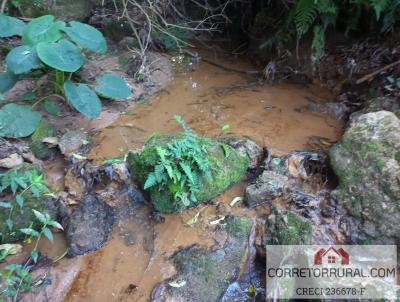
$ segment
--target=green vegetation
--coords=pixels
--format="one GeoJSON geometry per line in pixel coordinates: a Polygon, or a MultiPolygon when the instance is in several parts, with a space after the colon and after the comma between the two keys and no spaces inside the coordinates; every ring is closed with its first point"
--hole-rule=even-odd
{"type": "Polygon", "coordinates": [[[282,44],[286,44],[295,38],[297,42],[311,32],[313,38],[311,45],[313,62],[317,63],[321,58],[324,53],[325,45],[325,34],[329,28],[334,28],[339,25],[344,27],[346,34],[362,28],[370,32],[376,29],[382,33],[386,33],[394,30],[394,26],[399,19],[400,15],[400,0],[364,0],[344,1],[322,0],[298,0],[291,5],[287,11],[283,22],[278,20],[276,33],[261,44],[261,48],[268,47],[272,49],[277,47],[282,44]]]}
{"type": "Polygon", "coordinates": [[[13,170],[0,174],[0,194],[10,198],[0,202],[0,219],[1,217],[0,229],[1,247],[7,247],[0,250],[0,263],[9,255],[17,252],[16,245],[8,244],[4,244],[18,239],[25,238],[27,242],[35,241],[29,258],[24,265],[12,263],[6,266],[0,273],[0,301],[17,301],[19,292],[30,290],[37,282],[29,273],[33,263],[37,262],[39,256],[38,245],[43,236],[53,242],[53,236],[51,227],[63,230],[62,226],[52,218],[50,214],[37,210],[43,208],[41,201],[45,196],[51,195],[50,191],[45,184],[43,176],[35,169],[21,169],[19,170],[13,170]]]}
{"type": "Polygon", "coordinates": [[[193,203],[197,202],[196,195],[199,191],[200,185],[199,174],[202,174],[209,178],[211,173],[207,156],[206,144],[201,145],[199,140],[195,134],[178,115],[174,118],[184,129],[183,137],[172,139],[165,147],[161,146],[156,147],[158,159],[154,167],[154,171],[149,173],[143,188],[146,190],[154,186],[158,186],[158,190],[164,190],[167,188],[174,193],[174,199],[177,205],[181,205],[186,207],[193,203]]]}
{"type": "Polygon", "coordinates": [[[249,158],[242,156],[230,147],[210,139],[198,136],[184,123],[180,117],[175,117],[184,129],[184,133],[176,134],[153,134],[149,139],[140,155],[133,152],[129,153],[127,160],[131,168],[137,175],[144,188],[150,192],[151,200],[158,211],[165,212],[170,212],[194,205],[201,201],[209,200],[223,191],[228,187],[239,180],[246,170],[249,164],[249,158]]]}
{"type": "MultiPolygon", "coordinates": [[[[15,138],[28,136],[33,133],[38,126],[41,118],[41,114],[33,110],[39,103],[46,101],[45,106],[46,111],[54,112],[56,116],[59,111],[54,99],[64,100],[75,109],[90,119],[95,119],[100,115],[102,106],[99,96],[110,99],[128,99],[131,95],[131,89],[121,77],[113,74],[104,74],[97,79],[97,84],[91,85],[74,82],[80,79],[76,73],[88,60],[83,50],[103,55],[107,50],[106,40],[100,31],[89,25],[75,21],[71,21],[67,24],[62,21],[55,20],[54,16],[48,15],[37,18],[26,24],[19,19],[0,14],[0,37],[9,37],[17,35],[22,37],[22,45],[10,50],[5,58],[6,70],[0,74],[0,93],[3,100],[4,93],[11,89],[20,79],[29,78],[37,70],[48,73],[54,77],[53,84],[53,93],[38,99],[32,106],[13,104],[7,104],[0,109],[0,136],[15,138]]],[[[31,91],[27,100],[35,99],[35,91],[31,91]]]]}

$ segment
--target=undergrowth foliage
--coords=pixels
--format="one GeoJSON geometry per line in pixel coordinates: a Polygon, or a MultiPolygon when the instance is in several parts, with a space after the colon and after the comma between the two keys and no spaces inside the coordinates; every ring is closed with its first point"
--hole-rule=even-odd
{"type": "Polygon", "coordinates": [[[298,0],[290,7],[286,15],[286,21],[281,25],[275,34],[261,44],[261,48],[267,47],[272,49],[282,43],[286,43],[295,37],[297,42],[309,33],[312,35],[312,63],[317,64],[324,54],[325,46],[325,37],[326,33],[329,28],[335,28],[339,22],[345,25],[345,30],[346,36],[349,32],[358,30],[363,25],[369,27],[368,31],[377,29],[382,33],[387,33],[394,30],[394,26],[400,18],[400,0],[351,0],[345,1],[323,0],[298,0]]]}
{"type": "Polygon", "coordinates": [[[90,53],[105,54],[107,50],[106,41],[102,33],[90,25],[75,21],[66,22],[57,20],[51,15],[47,15],[36,18],[26,24],[19,19],[0,14],[0,39],[15,36],[20,36],[22,45],[9,50],[5,60],[6,70],[0,73],[0,98],[2,102],[6,101],[5,93],[14,87],[19,80],[36,78],[45,74],[49,74],[50,82],[54,87],[50,94],[36,98],[35,93],[39,90],[39,86],[30,92],[29,100],[36,100],[32,106],[13,104],[7,104],[0,109],[0,137],[9,137],[13,138],[24,137],[32,134],[39,124],[41,117],[39,112],[32,110],[43,101],[52,102],[53,108],[57,106],[56,100],[61,100],[65,102],[88,118],[93,119],[99,117],[102,107],[101,98],[124,100],[131,96],[131,89],[121,77],[114,74],[106,73],[97,78],[94,84],[82,83],[78,72],[90,58],[90,53]],[[21,118],[26,124],[21,123],[21,118]]]}
{"type": "Polygon", "coordinates": [[[44,237],[53,242],[53,234],[51,228],[63,230],[63,227],[48,214],[40,212],[39,209],[30,207],[25,209],[27,198],[34,198],[40,201],[47,196],[52,196],[52,194],[46,185],[43,175],[35,169],[29,170],[11,170],[0,174],[0,210],[2,215],[8,216],[4,221],[0,221],[0,225],[2,232],[0,232],[0,263],[4,261],[9,255],[15,254],[21,251],[22,245],[8,243],[8,241],[14,242],[16,238],[25,238],[25,242],[35,241],[29,257],[24,264],[11,263],[3,267],[0,271],[0,301],[17,301],[21,292],[28,291],[33,287],[40,284],[40,280],[32,277],[30,271],[38,260],[39,256],[38,246],[42,238],[44,237]],[[20,221],[17,228],[15,222],[15,215],[26,210],[33,213],[25,217],[34,217],[23,222],[25,227],[21,228],[20,221]]]}
{"type": "Polygon", "coordinates": [[[159,190],[169,189],[172,192],[174,192],[174,199],[178,206],[188,206],[192,203],[197,201],[195,195],[199,190],[199,175],[210,176],[210,168],[205,145],[201,145],[198,137],[186,124],[179,116],[175,116],[176,121],[183,127],[184,131],[182,136],[174,139],[164,147],[160,146],[156,148],[158,160],[154,166],[154,170],[148,176],[144,185],[144,189],[155,187],[159,190]]]}

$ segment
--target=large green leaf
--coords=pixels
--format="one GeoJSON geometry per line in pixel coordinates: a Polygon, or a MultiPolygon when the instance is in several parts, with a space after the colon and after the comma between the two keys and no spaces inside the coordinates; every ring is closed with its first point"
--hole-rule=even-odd
{"type": "Polygon", "coordinates": [[[27,25],[23,31],[22,40],[24,44],[32,45],[36,45],[41,42],[53,42],[57,41],[62,38],[62,34],[61,30],[63,30],[65,26],[65,22],[61,21],[55,21],[55,17],[50,15],[46,15],[41,17],[34,19],[27,25]]]}
{"type": "Polygon", "coordinates": [[[89,25],[77,21],[73,21],[69,23],[70,27],[65,27],[64,30],[72,40],[83,48],[84,48],[97,53],[105,53],[107,50],[107,46],[106,41],[102,33],[95,28],[89,25]]]}
{"type": "Polygon", "coordinates": [[[94,91],[90,89],[87,85],[81,84],[75,84],[70,81],[66,81],[64,85],[64,91],[66,96],[68,100],[75,109],[87,117],[91,119],[95,119],[100,115],[102,106],[100,100],[94,91]]]}
{"type": "Polygon", "coordinates": [[[16,35],[22,35],[23,30],[25,27],[25,23],[19,19],[4,15],[5,14],[0,14],[0,38],[9,37],[16,35]]]}
{"type": "Polygon", "coordinates": [[[14,74],[9,71],[5,71],[7,72],[1,72],[0,75],[0,93],[4,93],[13,88],[16,83],[18,80],[18,78],[14,74]]]}
{"type": "Polygon", "coordinates": [[[31,135],[35,131],[39,124],[41,119],[41,115],[39,112],[33,111],[31,107],[26,105],[20,105],[11,103],[4,106],[0,109],[0,137],[4,137],[17,138],[25,137],[31,135]]]}
{"type": "Polygon", "coordinates": [[[22,45],[24,46],[17,47],[11,50],[8,54],[6,58],[6,63],[10,71],[15,74],[19,74],[26,73],[32,70],[40,67],[40,61],[37,55],[36,51],[33,47],[26,45],[22,45]]]}
{"type": "Polygon", "coordinates": [[[75,44],[65,39],[60,40],[60,41],[53,43],[42,42],[37,45],[37,51],[38,55],[42,62],[43,62],[49,66],[58,70],[68,72],[75,72],[84,64],[85,60],[79,48],[75,44]]]}
{"type": "Polygon", "coordinates": [[[95,88],[96,92],[105,97],[115,99],[126,99],[130,97],[132,93],[131,89],[125,81],[120,76],[113,74],[106,74],[101,76],[98,80],[98,84],[95,88]]]}

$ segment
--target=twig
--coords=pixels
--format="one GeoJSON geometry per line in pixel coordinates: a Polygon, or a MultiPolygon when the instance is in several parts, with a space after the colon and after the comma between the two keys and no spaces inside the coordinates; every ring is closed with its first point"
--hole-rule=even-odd
{"type": "Polygon", "coordinates": [[[362,77],[356,81],[356,84],[360,84],[373,78],[377,75],[384,71],[385,71],[394,67],[400,64],[400,60],[398,60],[381,68],[370,73],[362,77]]]}

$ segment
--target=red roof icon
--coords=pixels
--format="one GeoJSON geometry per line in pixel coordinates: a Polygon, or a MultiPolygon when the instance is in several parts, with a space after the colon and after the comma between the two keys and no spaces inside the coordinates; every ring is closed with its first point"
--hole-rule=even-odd
{"type": "Polygon", "coordinates": [[[323,261],[324,257],[328,257],[328,263],[336,263],[336,260],[334,256],[328,256],[328,253],[333,252],[342,260],[340,261],[342,265],[348,265],[349,263],[349,255],[343,248],[339,248],[329,247],[328,249],[322,248],[321,248],[315,253],[314,258],[314,264],[319,265],[321,265],[323,261]]]}

